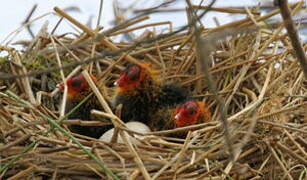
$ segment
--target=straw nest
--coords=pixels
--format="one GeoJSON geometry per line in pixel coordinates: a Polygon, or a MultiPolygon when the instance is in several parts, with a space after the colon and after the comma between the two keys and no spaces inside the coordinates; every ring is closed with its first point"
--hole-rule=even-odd
{"type": "MultiPolygon", "coordinates": [[[[33,41],[23,43],[25,48],[19,51],[7,46],[1,46],[1,50],[7,52],[7,56],[1,58],[1,78],[7,78],[0,81],[0,152],[1,178],[22,179],[98,179],[115,178],[124,179],[218,179],[224,178],[247,179],[291,179],[306,178],[307,152],[306,80],[302,70],[294,54],[294,50],[286,33],[282,31],[283,23],[275,23],[274,28],[263,23],[267,18],[279,13],[278,8],[263,16],[256,12],[245,10],[239,10],[247,14],[247,18],[211,29],[201,28],[200,32],[193,24],[193,15],[189,16],[192,24],[182,31],[174,34],[170,26],[169,31],[162,36],[136,25],[149,17],[143,16],[108,30],[89,29],[56,7],[55,12],[84,31],[79,34],[71,33],[56,35],[49,33],[43,28],[33,41]],[[98,91],[93,87],[94,95],[98,96],[103,108],[94,112],[98,116],[108,117],[119,129],[119,133],[127,131],[109,108],[108,103],[112,97],[112,84],[127,62],[136,62],[147,61],[159,68],[163,80],[179,83],[190,91],[192,95],[205,101],[212,113],[213,122],[182,128],[139,135],[145,137],[137,145],[126,137],[125,143],[121,144],[115,142],[109,143],[71,133],[66,129],[67,124],[99,125],[100,121],[86,122],[65,120],[62,104],[66,96],[59,92],[56,85],[66,77],[82,70],[86,77],[88,72],[98,76],[98,91]],[[135,41],[127,43],[114,41],[110,39],[137,29],[145,31],[135,41]],[[191,130],[185,139],[167,137],[168,133],[191,130]]],[[[302,2],[290,6],[293,14],[300,10],[302,2]]],[[[146,27],[169,24],[169,21],[155,24],[148,24],[146,27]]],[[[231,9],[215,9],[232,13],[231,9]]]]}

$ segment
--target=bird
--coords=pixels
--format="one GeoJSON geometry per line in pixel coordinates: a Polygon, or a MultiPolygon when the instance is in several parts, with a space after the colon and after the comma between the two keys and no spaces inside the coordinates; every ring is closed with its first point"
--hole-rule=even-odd
{"type": "MultiPolygon", "coordinates": [[[[205,103],[201,101],[193,100],[188,100],[183,103],[179,104],[175,106],[171,106],[167,108],[161,108],[155,113],[157,114],[152,114],[151,119],[151,124],[149,124],[149,127],[154,131],[168,130],[176,128],[199,124],[199,123],[210,122],[211,120],[211,113],[209,109],[205,103]]],[[[176,135],[179,137],[187,133],[181,133],[176,135]]]]}
{"type": "MultiPolygon", "coordinates": [[[[65,110],[66,114],[81,102],[81,101],[91,93],[91,89],[88,84],[84,76],[80,73],[67,79],[66,84],[68,89],[67,98],[67,102],[65,110]]],[[[89,121],[94,120],[90,112],[93,109],[102,109],[97,99],[94,95],[85,102],[75,111],[70,115],[69,114],[68,119],[77,119],[89,121]]],[[[99,138],[104,132],[112,127],[111,125],[103,126],[86,126],[74,125],[70,125],[69,128],[73,133],[75,133],[95,138],[99,138]]],[[[64,90],[65,83],[63,82],[58,85],[61,92],[64,90]]],[[[96,83],[98,81],[94,75],[90,74],[91,79],[96,83]]]]}
{"type": "Polygon", "coordinates": [[[176,107],[175,111],[174,122],[174,126],[177,127],[183,127],[211,121],[211,113],[207,106],[204,102],[200,101],[196,101],[190,100],[176,107]]]}
{"type": "Polygon", "coordinates": [[[136,64],[130,63],[120,74],[118,79],[115,81],[116,91],[113,102],[113,106],[117,107],[120,104],[122,104],[121,115],[120,114],[121,119],[125,122],[132,121],[138,121],[147,124],[149,123],[149,115],[154,114],[159,108],[164,107],[171,106],[183,102],[187,97],[187,91],[183,88],[175,84],[163,84],[160,79],[159,74],[153,69],[151,64],[144,62],[136,64]]]}

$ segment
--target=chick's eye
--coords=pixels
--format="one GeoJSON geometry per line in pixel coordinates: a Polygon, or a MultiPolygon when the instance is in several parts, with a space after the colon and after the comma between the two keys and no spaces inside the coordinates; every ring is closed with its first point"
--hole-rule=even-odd
{"type": "Polygon", "coordinates": [[[196,113],[196,110],[194,109],[189,109],[188,113],[190,114],[188,115],[192,115],[196,113]]]}
{"type": "Polygon", "coordinates": [[[184,108],[186,109],[188,114],[191,115],[195,114],[197,111],[196,112],[197,106],[189,104],[186,104],[184,108]]]}
{"type": "Polygon", "coordinates": [[[139,74],[140,73],[138,68],[132,68],[131,70],[127,72],[127,77],[129,77],[129,79],[133,81],[138,80],[139,74]]]}
{"type": "Polygon", "coordinates": [[[81,85],[81,81],[79,80],[74,80],[74,82],[73,80],[71,84],[72,86],[73,87],[79,87],[81,85]]]}

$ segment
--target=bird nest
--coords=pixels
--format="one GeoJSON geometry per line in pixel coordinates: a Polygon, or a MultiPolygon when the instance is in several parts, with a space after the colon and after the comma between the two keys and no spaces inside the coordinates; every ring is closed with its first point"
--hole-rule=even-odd
{"type": "MultiPolygon", "coordinates": [[[[287,35],[283,30],[283,23],[266,24],[262,22],[280,12],[278,8],[262,16],[256,11],[232,9],[214,9],[222,12],[247,14],[247,18],[209,29],[197,25],[197,18],[190,12],[190,24],[178,30],[172,30],[170,21],[139,26],[136,24],[149,18],[145,15],[122,23],[106,31],[101,28],[91,29],[85,26],[59,8],[55,8],[56,13],[84,32],[78,34],[72,33],[53,35],[54,31],[58,26],[50,34],[44,27],[32,41],[21,41],[25,48],[17,50],[8,46],[1,46],[1,51],[6,52],[7,56],[1,58],[0,104],[0,179],[40,179],[44,178],[63,179],[104,179],[108,178],[119,179],[217,179],[226,178],[249,179],[281,179],[286,177],[290,179],[306,179],[307,151],[306,79],[287,35]],[[149,62],[160,72],[161,82],[176,82],[190,91],[193,97],[204,101],[208,106],[212,115],[212,122],[175,129],[142,134],[126,129],[110,109],[109,103],[112,99],[114,81],[127,62],[138,63],[144,61],[149,62]],[[93,112],[97,116],[102,116],[112,121],[124,139],[124,143],[118,143],[115,137],[110,143],[72,133],[66,128],[70,123],[91,126],[101,125],[101,121],[89,121],[67,120],[63,108],[67,94],[58,92],[57,84],[63,81],[65,77],[70,76],[81,70],[86,77],[88,72],[97,75],[98,83],[91,86],[101,105],[101,109],[93,112]],[[116,41],[120,35],[127,35],[136,29],[144,32],[131,42],[116,41]],[[169,24],[169,32],[159,34],[143,28],[169,24]],[[167,134],[188,131],[186,138],[169,137],[167,134]],[[124,134],[125,130],[131,134],[138,134],[139,140],[134,142],[124,134]]],[[[302,3],[290,4],[290,10],[294,15],[301,9],[302,3]]]]}

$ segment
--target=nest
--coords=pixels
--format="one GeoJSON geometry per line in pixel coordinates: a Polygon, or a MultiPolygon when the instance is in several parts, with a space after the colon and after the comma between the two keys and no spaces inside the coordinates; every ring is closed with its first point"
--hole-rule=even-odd
{"type": "MultiPolygon", "coordinates": [[[[108,30],[97,29],[93,30],[83,25],[60,9],[54,8],[57,13],[84,31],[78,34],[70,33],[55,35],[42,29],[33,41],[22,42],[26,47],[22,50],[16,50],[7,46],[1,46],[1,50],[9,54],[1,59],[1,76],[5,79],[0,82],[0,158],[0,177],[6,179],[41,179],[45,178],[62,179],[127,179],[220,179],[225,178],[248,179],[302,179],[306,178],[307,152],[306,79],[286,33],[282,31],[283,23],[274,23],[274,28],[261,22],[280,12],[275,10],[263,16],[254,11],[240,10],[248,15],[246,19],[209,29],[194,26],[196,20],[190,14],[191,24],[177,32],[169,28],[167,33],[158,34],[142,28],[146,27],[169,24],[164,22],[140,26],[134,25],[148,18],[144,16],[118,25],[108,30]],[[112,84],[127,62],[138,63],[144,61],[149,62],[159,69],[163,81],[179,83],[190,91],[193,96],[202,100],[208,104],[212,114],[212,122],[171,130],[140,134],[132,131],[128,133],[142,135],[138,144],[123,135],[126,143],[106,142],[70,133],[66,124],[100,125],[100,121],[86,122],[65,120],[64,108],[59,105],[65,103],[66,94],[60,95],[56,85],[82,69],[84,74],[91,73],[97,75],[99,80],[97,86],[93,85],[93,93],[99,97],[102,107],[100,111],[95,111],[96,115],[110,118],[114,118],[113,112],[109,110],[109,103],[112,98],[112,84]],[[144,32],[132,42],[122,42],[111,39],[135,30],[144,32]],[[170,137],[166,135],[181,131],[189,131],[185,139],[170,137]]],[[[301,9],[303,3],[297,3],[290,6],[293,14],[301,9]]],[[[217,9],[231,14],[231,9],[217,9]]],[[[121,126],[119,134],[128,130],[121,126]]]]}

